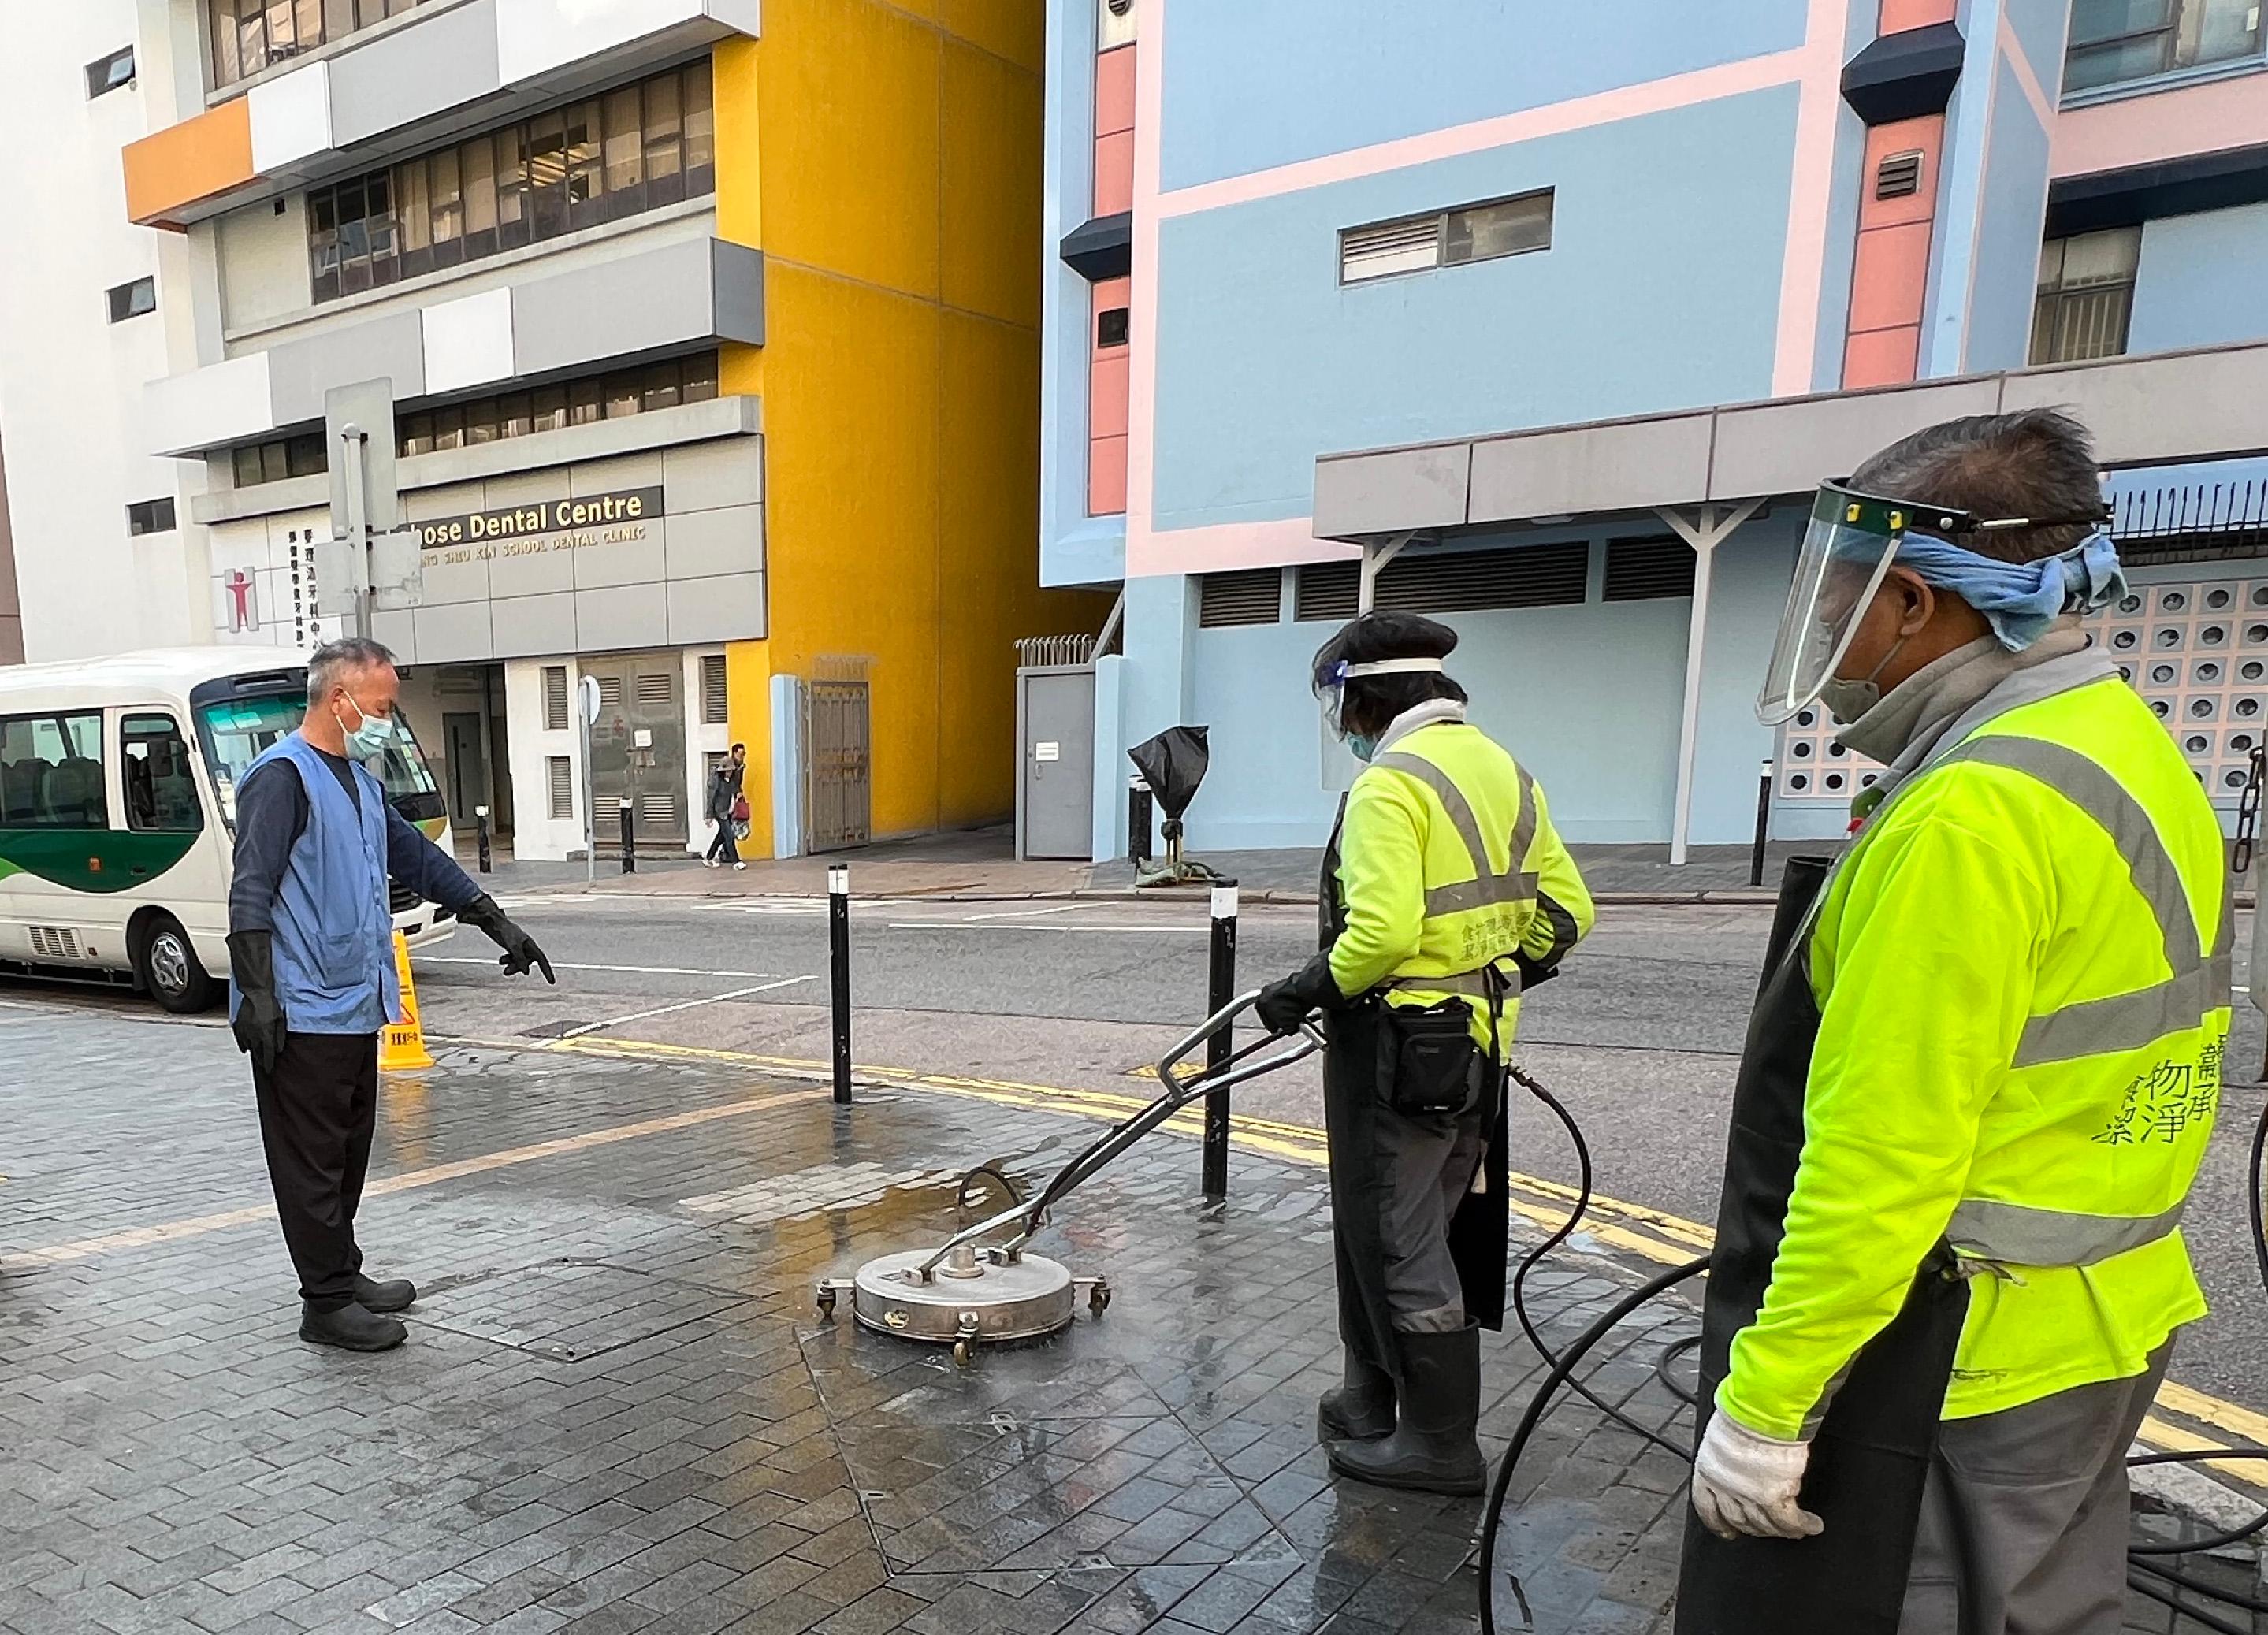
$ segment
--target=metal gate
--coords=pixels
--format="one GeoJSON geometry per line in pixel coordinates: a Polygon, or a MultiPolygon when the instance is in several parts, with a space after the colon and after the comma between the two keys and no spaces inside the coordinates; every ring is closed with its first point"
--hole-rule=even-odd
{"type": "Polygon", "coordinates": [[[582,670],[599,682],[600,710],[591,735],[592,788],[598,842],[603,849],[614,843],[619,803],[624,797],[633,801],[640,851],[684,846],[688,838],[686,733],[681,655],[673,652],[611,655],[582,660],[582,670]]]}
{"type": "Polygon", "coordinates": [[[813,679],[805,690],[806,774],[806,831],[808,850],[818,852],[863,845],[871,839],[871,748],[870,689],[866,680],[813,679]]]}

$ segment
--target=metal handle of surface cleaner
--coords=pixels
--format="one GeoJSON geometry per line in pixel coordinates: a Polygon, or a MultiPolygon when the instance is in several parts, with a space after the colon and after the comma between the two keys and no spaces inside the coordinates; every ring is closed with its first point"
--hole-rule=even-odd
{"type": "Polygon", "coordinates": [[[1307,1057],[1323,1047],[1324,1041],[1312,1020],[1291,1035],[1263,1035],[1245,1042],[1213,1068],[1183,1077],[1178,1071],[1182,1064],[1258,999],[1258,991],[1241,995],[1202,1022],[1160,1058],[1156,1070],[1164,1090],[1157,1099],[1105,1133],[1070,1160],[1050,1182],[1034,1197],[954,1234],[909,1275],[927,1284],[952,1252],[1009,1226],[1021,1227],[1012,1240],[990,1252],[1004,1263],[1012,1263],[1056,1204],[1151,1131],[1204,1094],[1248,1081],[1307,1057]]]}

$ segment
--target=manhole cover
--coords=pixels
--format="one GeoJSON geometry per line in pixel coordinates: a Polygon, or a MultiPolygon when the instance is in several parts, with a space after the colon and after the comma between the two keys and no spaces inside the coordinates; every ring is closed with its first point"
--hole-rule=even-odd
{"type": "Polygon", "coordinates": [[[587,1359],[692,1323],[760,1304],[756,1297],[710,1289],[601,1263],[555,1263],[525,1270],[497,1272],[438,1291],[421,1299],[413,1316],[431,1327],[562,1361],[587,1359]]]}

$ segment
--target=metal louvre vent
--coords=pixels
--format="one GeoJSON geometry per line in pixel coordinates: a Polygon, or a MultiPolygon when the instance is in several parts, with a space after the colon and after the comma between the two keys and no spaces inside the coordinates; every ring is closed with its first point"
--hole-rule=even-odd
{"type": "Polygon", "coordinates": [[[1884,200],[1913,195],[1918,191],[1923,155],[1919,150],[1886,156],[1878,165],[1875,181],[1875,199],[1884,200]]]}
{"type": "Polygon", "coordinates": [[[1588,541],[1499,551],[1445,553],[1419,550],[1404,552],[1379,573],[1373,600],[1377,608],[1429,613],[1579,604],[1587,600],[1589,549],[1588,541]]]}
{"type": "Polygon", "coordinates": [[[639,819],[641,826],[665,833],[674,832],[680,824],[678,796],[673,792],[650,792],[642,795],[639,801],[639,819]]]}
{"type": "Polygon", "coordinates": [[[1304,565],[1298,569],[1293,615],[1298,621],[1342,621],[1354,617],[1358,609],[1359,593],[1359,565],[1350,562],[1304,565]]]}
{"type": "Polygon", "coordinates": [[[623,703],[623,683],[621,675],[603,675],[597,678],[599,683],[601,711],[620,711],[623,703]]]}
{"type": "Polygon", "coordinates": [[[571,760],[565,756],[550,756],[546,759],[549,816],[556,821],[573,817],[573,781],[571,760]]]}
{"type": "Polygon", "coordinates": [[[545,729],[549,731],[565,731],[570,725],[569,717],[567,672],[564,667],[546,667],[543,672],[544,712],[545,729]]]}
{"type": "Polygon", "coordinates": [[[1674,534],[1609,541],[1602,600],[1611,601],[1690,597],[1693,592],[1696,561],[1694,551],[1674,534]]]}
{"type": "Polygon", "coordinates": [[[1271,624],[1280,618],[1282,571],[1275,567],[1205,575],[1201,585],[1199,624],[1204,628],[1271,624]]]}
{"type": "Polygon", "coordinates": [[[703,725],[725,725],[728,715],[725,658],[721,654],[703,655],[700,662],[701,720],[703,725]]]}
{"type": "Polygon", "coordinates": [[[641,709],[665,708],[674,703],[675,678],[667,672],[647,671],[637,674],[635,684],[635,700],[641,709]]]}
{"type": "Polygon", "coordinates": [[[1432,268],[1439,264],[1442,216],[1437,212],[1420,217],[1343,230],[1340,239],[1340,282],[1351,283],[1432,268]]]}
{"type": "Polygon", "coordinates": [[[56,959],[78,959],[82,953],[77,932],[70,929],[31,925],[28,929],[33,954],[39,957],[56,959]]]}

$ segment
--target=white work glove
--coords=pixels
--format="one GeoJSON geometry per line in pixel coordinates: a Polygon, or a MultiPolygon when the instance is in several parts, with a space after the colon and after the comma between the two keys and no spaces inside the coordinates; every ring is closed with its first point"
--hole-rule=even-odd
{"type": "Polygon", "coordinates": [[[1740,1535],[1794,1539],[1816,1536],[1824,1527],[1819,1517],[1800,1507],[1797,1499],[1808,1459],[1808,1444],[1771,1437],[1752,1431],[1719,1407],[1712,1415],[1695,1457],[1691,1487],[1693,1506],[1702,1521],[1714,1535],[1729,1539],[1740,1535]]]}

